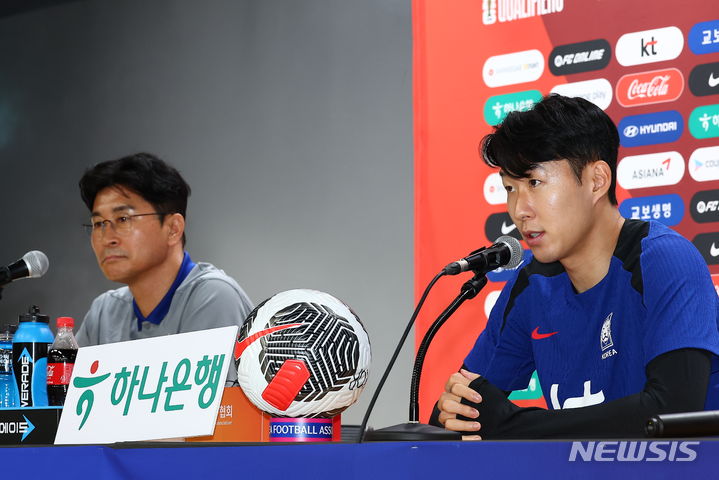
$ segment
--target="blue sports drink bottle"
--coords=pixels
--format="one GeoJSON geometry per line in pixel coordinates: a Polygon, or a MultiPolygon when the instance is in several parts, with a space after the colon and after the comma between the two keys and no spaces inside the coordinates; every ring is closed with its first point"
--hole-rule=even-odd
{"type": "Polygon", "coordinates": [[[41,406],[48,406],[48,400],[46,383],[47,373],[47,356],[49,347],[53,342],[54,338],[49,326],[49,316],[42,314],[37,306],[32,306],[27,314],[20,315],[18,329],[13,338],[13,369],[16,380],[20,407],[41,406]]]}

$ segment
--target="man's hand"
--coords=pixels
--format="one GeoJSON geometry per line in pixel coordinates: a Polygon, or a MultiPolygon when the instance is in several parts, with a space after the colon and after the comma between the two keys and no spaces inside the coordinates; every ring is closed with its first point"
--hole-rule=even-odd
{"type": "MultiPolygon", "coordinates": [[[[461,369],[459,373],[454,373],[449,379],[445,386],[445,391],[440,397],[436,405],[440,411],[438,419],[441,424],[448,430],[466,432],[479,431],[481,427],[480,423],[476,421],[469,421],[457,419],[457,415],[461,415],[467,418],[477,419],[480,413],[470,406],[461,404],[461,399],[463,398],[474,403],[479,403],[483,400],[479,393],[467,386],[474,380],[480,377],[478,374],[461,369]]],[[[478,435],[474,436],[465,436],[464,439],[481,439],[478,435]]]]}

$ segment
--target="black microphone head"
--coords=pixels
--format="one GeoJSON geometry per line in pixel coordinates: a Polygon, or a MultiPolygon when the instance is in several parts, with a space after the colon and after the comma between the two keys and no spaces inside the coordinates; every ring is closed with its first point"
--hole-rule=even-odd
{"type": "Polygon", "coordinates": [[[510,258],[506,265],[505,264],[502,268],[509,270],[518,267],[521,263],[523,259],[523,248],[519,241],[515,238],[510,236],[501,236],[496,239],[495,243],[502,243],[506,245],[510,250],[510,258]]]}
{"type": "Polygon", "coordinates": [[[49,263],[47,256],[42,251],[29,251],[22,258],[27,265],[28,271],[28,277],[33,278],[37,278],[42,276],[48,271],[49,263]]]}

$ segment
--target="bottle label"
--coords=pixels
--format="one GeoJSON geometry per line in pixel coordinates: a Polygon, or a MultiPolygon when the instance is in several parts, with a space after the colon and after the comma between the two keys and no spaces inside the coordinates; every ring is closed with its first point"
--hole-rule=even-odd
{"type": "Polygon", "coordinates": [[[0,374],[10,374],[12,371],[12,348],[0,348],[0,374]]]}
{"type": "Polygon", "coordinates": [[[70,363],[66,363],[48,363],[47,368],[47,385],[69,385],[73,370],[74,364],[70,363]]]}
{"type": "Polygon", "coordinates": [[[13,372],[16,379],[21,407],[36,406],[48,406],[46,378],[47,366],[47,354],[49,345],[46,343],[39,343],[23,342],[13,344],[13,372]]]}

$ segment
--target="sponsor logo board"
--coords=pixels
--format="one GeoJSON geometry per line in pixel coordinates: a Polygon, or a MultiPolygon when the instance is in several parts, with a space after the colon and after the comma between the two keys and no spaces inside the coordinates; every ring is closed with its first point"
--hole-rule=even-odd
{"type": "Polygon", "coordinates": [[[485,224],[485,233],[487,238],[490,242],[494,242],[499,237],[505,235],[511,236],[519,240],[522,240],[521,234],[508,213],[504,212],[492,214],[488,217],[485,224]]]}
{"type": "Polygon", "coordinates": [[[548,65],[551,73],[556,76],[560,76],[591,71],[603,69],[608,65],[611,55],[611,48],[609,42],[603,39],[599,39],[589,41],[581,42],[555,47],[550,54],[548,60],[548,65]]]}
{"type": "Polygon", "coordinates": [[[690,132],[695,138],[699,139],[719,137],[719,104],[696,107],[691,113],[689,117],[688,124],[690,132]]]}
{"type": "Polygon", "coordinates": [[[713,63],[697,65],[692,70],[689,77],[689,87],[692,93],[696,96],[704,96],[716,94],[719,94],[719,62],[715,62],[713,63]]]}
{"type": "Polygon", "coordinates": [[[611,85],[608,80],[601,78],[590,80],[557,85],[551,89],[551,93],[557,93],[561,95],[572,97],[581,97],[593,103],[603,110],[609,106],[612,100],[613,94],[611,85]]]}
{"type": "Polygon", "coordinates": [[[540,50],[529,50],[494,56],[488,58],[485,62],[483,68],[483,78],[486,85],[492,88],[535,81],[540,78],[544,70],[544,59],[540,50]]]}
{"type": "Polygon", "coordinates": [[[696,222],[700,223],[719,222],[719,190],[715,190],[701,191],[696,193],[692,198],[690,204],[690,212],[692,217],[696,222]]]}
{"type": "Polygon", "coordinates": [[[630,198],[623,201],[619,207],[620,213],[625,218],[645,220],[656,220],[670,226],[680,223],[684,216],[684,204],[682,198],[677,194],[666,194],[653,196],[630,198]]]}
{"type": "Polygon", "coordinates": [[[625,75],[618,80],[616,87],[616,97],[619,104],[624,107],[629,107],[674,101],[681,96],[684,88],[684,79],[682,74],[676,67],[667,69],[636,73],[625,75]]]}
{"type": "Polygon", "coordinates": [[[620,142],[623,147],[632,147],[665,143],[673,142],[679,139],[683,133],[684,125],[683,118],[679,112],[673,110],[669,111],[657,112],[624,117],[619,123],[618,128],[620,138],[620,142]]]}
{"type": "Polygon", "coordinates": [[[710,147],[705,147],[697,149],[691,154],[688,167],[690,175],[694,180],[699,182],[719,180],[719,146],[714,146],[710,147]]]}
{"type": "Polygon", "coordinates": [[[617,169],[617,180],[619,185],[626,190],[671,185],[678,183],[684,175],[685,169],[684,160],[680,153],[673,151],[625,157],[619,162],[617,169]]]}
{"type": "Polygon", "coordinates": [[[684,38],[680,29],[674,26],[661,28],[623,34],[616,43],[615,53],[618,63],[623,66],[632,66],[676,59],[684,48],[684,38]]]}
{"type": "Polygon", "coordinates": [[[526,111],[532,109],[542,98],[541,92],[537,90],[526,91],[494,96],[490,97],[485,103],[484,110],[484,118],[487,123],[492,126],[496,125],[502,122],[511,111],[526,111]]]}
{"type": "Polygon", "coordinates": [[[507,200],[507,194],[499,173],[495,172],[492,173],[485,179],[483,187],[483,192],[485,199],[489,204],[494,205],[505,204],[507,200]]]}
{"type": "Polygon", "coordinates": [[[513,391],[508,398],[511,400],[532,400],[541,398],[543,394],[542,391],[536,370],[532,375],[529,382],[527,389],[513,391]]]}
{"type": "Polygon", "coordinates": [[[531,0],[516,0],[512,1],[502,0],[482,0],[482,18],[483,24],[488,25],[494,24],[498,21],[503,23],[561,12],[564,7],[565,0],[545,0],[541,1],[531,0]]]}
{"type": "Polygon", "coordinates": [[[692,27],[688,35],[688,41],[691,51],[695,54],[706,54],[719,52],[719,19],[698,23],[692,27]]]}
{"type": "Polygon", "coordinates": [[[696,236],[692,241],[695,246],[703,256],[707,264],[712,265],[719,264],[719,232],[713,232],[709,233],[703,233],[696,236]]]}

